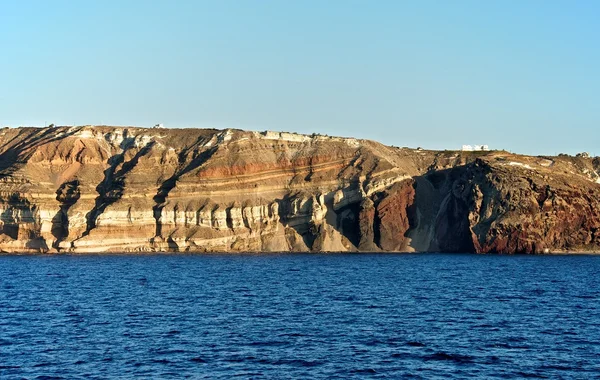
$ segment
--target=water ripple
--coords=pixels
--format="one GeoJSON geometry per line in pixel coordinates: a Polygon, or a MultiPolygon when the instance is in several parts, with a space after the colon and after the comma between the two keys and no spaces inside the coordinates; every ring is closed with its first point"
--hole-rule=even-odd
{"type": "Polygon", "coordinates": [[[413,378],[417,379],[500,378],[590,378],[600,373],[600,285],[600,256],[536,256],[412,255],[280,255],[0,256],[0,378],[56,379],[113,378],[189,378],[212,379],[247,378],[413,378]]]}

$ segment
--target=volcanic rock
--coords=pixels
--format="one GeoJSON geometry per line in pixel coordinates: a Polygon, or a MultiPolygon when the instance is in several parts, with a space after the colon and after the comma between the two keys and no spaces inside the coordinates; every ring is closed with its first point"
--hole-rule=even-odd
{"type": "Polygon", "coordinates": [[[0,249],[5,252],[128,252],[145,251],[252,252],[369,251],[514,253],[581,252],[600,251],[600,159],[582,156],[536,157],[517,155],[503,151],[479,152],[432,151],[390,147],[370,140],[277,132],[256,132],[228,129],[152,129],[132,127],[83,126],[69,127],[0,129],[0,249]]]}

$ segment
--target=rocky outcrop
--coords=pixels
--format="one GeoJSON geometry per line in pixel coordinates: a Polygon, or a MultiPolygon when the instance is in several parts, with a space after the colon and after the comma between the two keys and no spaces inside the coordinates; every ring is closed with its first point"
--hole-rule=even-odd
{"type": "Polygon", "coordinates": [[[570,159],[556,160],[551,165],[536,158],[520,157],[521,161],[508,161],[505,156],[479,158],[469,164],[426,174],[425,179],[433,185],[427,197],[415,203],[419,208],[429,201],[436,205],[433,212],[436,216],[424,222],[428,224],[429,246],[425,250],[437,250],[446,252],[511,253],[587,252],[598,252],[600,245],[600,186],[584,176],[586,172],[576,169],[577,165],[588,165],[585,161],[574,162],[570,159]]]}
{"type": "Polygon", "coordinates": [[[501,152],[439,152],[390,147],[368,140],[291,133],[201,129],[151,129],[128,127],[85,126],[75,127],[0,129],[0,249],[5,252],[202,251],[237,252],[264,251],[417,251],[534,253],[597,250],[600,245],[600,174],[599,158],[582,157],[530,157],[501,152]]]}

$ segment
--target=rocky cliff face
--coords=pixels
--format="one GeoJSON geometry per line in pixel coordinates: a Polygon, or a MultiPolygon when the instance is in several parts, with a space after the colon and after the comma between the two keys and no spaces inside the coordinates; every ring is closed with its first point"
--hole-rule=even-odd
{"type": "Polygon", "coordinates": [[[193,129],[150,129],[127,127],[72,127],[1,129],[0,134],[0,249],[7,252],[200,251],[419,251],[533,253],[600,250],[600,159],[576,157],[529,157],[500,152],[438,152],[396,148],[365,140],[288,133],[193,129]]]}

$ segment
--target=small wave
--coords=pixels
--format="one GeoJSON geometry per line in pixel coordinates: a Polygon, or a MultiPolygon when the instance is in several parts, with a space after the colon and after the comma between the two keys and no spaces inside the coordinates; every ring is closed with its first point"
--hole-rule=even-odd
{"type": "Polygon", "coordinates": [[[487,329],[490,331],[497,331],[501,330],[496,326],[491,324],[479,324],[472,327],[479,329],[487,329]]]}
{"type": "Polygon", "coordinates": [[[477,309],[465,309],[464,312],[468,313],[485,314],[485,311],[477,309]]]}
{"type": "Polygon", "coordinates": [[[90,322],[90,326],[98,326],[105,325],[109,325],[112,323],[109,321],[99,321],[91,323],[90,322]]]}
{"type": "Polygon", "coordinates": [[[254,376],[263,377],[264,375],[264,373],[260,372],[247,372],[245,373],[237,373],[230,376],[233,377],[244,377],[246,378],[254,376]]]}
{"type": "Polygon", "coordinates": [[[224,359],[224,361],[232,363],[240,363],[248,361],[252,361],[256,360],[256,357],[252,356],[248,356],[246,357],[232,357],[224,359]]]}
{"type": "Polygon", "coordinates": [[[563,335],[564,333],[565,332],[553,330],[544,330],[539,333],[546,335],[563,335]]]}
{"type": "Polygon", "coordinates": [[[42,363],[38,363],[32,366],[35,368],[51,366],[55,364],[55,363],[44,362],[42,363]]]}
{"type": "Polygon", "coordinates": [[[416,359],[420,358],[419,356],[414,354],[402,352],[397,352],[399,353],[392,353],[390,356],[395,359],[416,359]]]}
{"type": "Polygon", "coordinates": [[[511,349],[526,349],[530,348],[529,346],[525,345],[516,345],[503,342],[497,342],[499,343],[494,343],[488,344],[484,347],[491,348],[511,349]]]}
{"type": "Polygon", "coordinates": [[[578,368],[578,367],[559,365],[544,365],[539,367],[540,370],[547,370],[566,371],[573,370],[578,368]]]}
{"type": "Polygon", "coordinates": [[[288,345],[289,343],[290,342],[282,341],[255,341],[248,344],[251,346],[269,347],[276,346],[288,345]]]}
{"type": "Polygon", "coordinates": [[[386,343],[382,341],[377,339],[373,339],[373,340],[366,341],[364,344],[367,346],[374,346],[382,344],[384,344],[386,343]]]}
{"type": "Polygon", "coordinates": [[[151,352],[158,355],[163,355],[182,354],[187,352],[185,350],[177,349],[159,348],[157,349],[151,349],[150,352],[151,352]]]}
{"type": "Polygon", "coordinates": [[[598,296],[590,295],[575,295],[574,298],[583,299],[596,299],[597,297],[598,296]]]}
{"type": "Polygon", "coordinates": [[[246,287],[240,287],[242,288],[237,288],[232,291],[235,293],[241,293],[250,292],[251,290],[250,288],[246,287]]]}
{"type": "Polygon", "coordinates": [[[529,291],[530,294],[537,295],[542,295],[546,292],[545,291],[544,289],[537,288],[529,291]]]}
{"type": "Polygon", "coordinates": [[[46,275],[47,277],[63,279],[70,277],[66,274],[56,273],[47,273],[46,275]]]}
{"type": "Polygon", "coordinates": [[[313,367],[318,366],[324,363],[317,361],[310,361],[298,359],[278,359],[274,360],[270,359],[261,359],[256,362],[261,364],[278,365],[282,365],[302,367],[313,367]]]}
{"type": "Polygon", "coordinates": [[[349,296],[345,297],[334,297],[333,300],[336,301],[343,301],[347,302],[356,301],[358,300],[358,298],[354,296],[349,296]]]}
{"type": "Polygon", "coordinates": [[[350,371],[350,373],[357,374],[376,374],[378,373],[375,369],[369,368],[365,369],[355,369],[350,371]]]}
{"type": "Polygon", "coordinates": [[[14,369],[18,369],[22,367],[20,366],[3,365],[0,365],[0,370],[14,369]]]}
{"type": "Polygon", "coordinates": [[[526,372],[519,371],[521,372],[516,372],[516,375],[520,377],[527,378],[547,378],[549,377],[541,374],[526,372]]]}
{"type": "Polygon", "coordinates": [[[151,361],[152,363],[163,364],[168,364],[172,362],[166,359],[152,359],[151,361]]]}
{"type": "Polygon", "coordinates": [[[425,356],[424,360],[450,361],[458,363],[472,363],[474,360],[473,356],[456,354],[451,354],[441,351],[440,351],[433,354],[425,356]]]}
{"type": "Polygon", "coordinates": [[[496,297],[496,300],[502,302],[507,302],[515,300],[527,300],[530,298],[522,295],[502,295],[504,296],[500,296],[496,297]]]}
{"type": "Polygon", "coordinates": [[[490,357],[485,357],[484,360],[483,364],[495,364],[501,362],[501,359],[497,356],[488,356],[490,357]]]}
{"type": "Polygon", "coordinates": [[[253,317],[251,318],[266,319],[272,319],[276,318],[272,315],[264,314],[256,314],[251,316],[253,317]]]}

